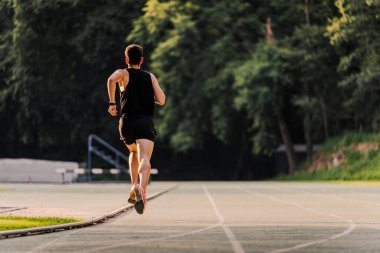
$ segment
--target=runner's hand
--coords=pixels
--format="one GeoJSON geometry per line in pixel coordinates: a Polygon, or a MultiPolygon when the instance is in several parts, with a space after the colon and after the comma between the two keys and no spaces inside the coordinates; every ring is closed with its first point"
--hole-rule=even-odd
{"type": "Polygon", "coordinates": [[[117,109],[116,105],[110,105],[108,111],[112,116],[117,116],[117,109]]]}

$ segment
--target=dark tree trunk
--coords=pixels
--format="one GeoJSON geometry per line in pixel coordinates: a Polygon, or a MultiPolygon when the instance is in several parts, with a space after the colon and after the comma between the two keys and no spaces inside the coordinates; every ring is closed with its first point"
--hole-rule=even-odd
{"type": "Polygon", "coordinates": [[[289,132],[287,125],[283,117],[282,113],[279,113],[277,120],[278,120],[278,123],[282,138],[284,144],[287,157],[289,166],[289,175],[293,175],[297,165],[297,161],[296,156],[289,132]]]}
{"type": "MultiPolygon", "coordinates": [[[[303,122],[305,138],[306,146],[306,150],[307,156],[309,159],[312,155],[313,151],[313,147],[311,134],[312,130],[312,125],[310,112],[310,108],[305,109],[305,114],[303,122]]],[[[305,0],[304,3],[304,10],[306,25],[308,26],[310,25],[309,4],[309,0],[305,0]]],[[[304,90],[306,94],[306,96],[310,97],[310,92],[309,87],[307,83],[304,83],[304,90]]]]}
{"type": "Polygon", "coordinates": [[[319,98],[320,102],[320,103],[322,114],[323,125],[325,138],[326,140],[329,136],[329,132],[328,123],[327,111],[325,103],[322,97],[319,98]]]}
{"type": "MultiPolygon", "coordinates": [[[[305,109],[304,110],[304,115],[303,122],[304,134],[306,145],[306,150],[307,158],[309,158],[311,157],[313,152],[312,135],[312,123],[311,110],[310,105],[307,105],[305,109]]],[[[308,83],[303,82],[304,92],[307,97],[310,97],[310,91],[308,83]]]]}
{"type": "Polygon", "coordinates": [[[234,173],[233,180],[238,180],[242,170],[244,159],[245,154],[247,145],[243,145],[240,150],[237,161],[234,173]]]}
{"type": "Polygon", "coordinates": [[[178,177],[177,172],[178,174],[177,167],[177,152],[172,152],[171,155],[171,163],[170,176],[176,178],[178,177]]]}
{"type": "Polygon", "coordinates": [[[306,112],[306,114],[303,121],[305,138],[306,146],[307,158],[309,158],[312,156],[313,152],[313,145],[311,135],[311,127],[312,129],[311,122],[311,117],[309,112],[306,112]]]}
{"type": "Polygon", "coordinates": [[[304,6],[304,10],[306,23],[308,25],[310,25],[310,21],[309,8],[309,0],[305,0],[304,6]]]}
{"type": "Polygon", "coordinates": [[[234,171],[233,180],[238,180],[241,173],[244,161],[245,154],[248,146],[249,140],[248,142],[247,127],[246,121],[242,130],[240,145],[240,151],[237,159],[236,166],[234,171]]]}
{"type": "MultiPolygon", "coordinates": [[[[306,146],[306,150],[307,158],[309,158],[312,156],[313,152],[312,133],[312,119],[311,115],[310,108],[305,108],[304,110],[303,125],[304,135],[306,146]]],[[[305,89],[306,96],[309,96],[309,92],[307,86],[305,89]]],[[[306,86],[308,85],[303,85],[306,86]]]]}

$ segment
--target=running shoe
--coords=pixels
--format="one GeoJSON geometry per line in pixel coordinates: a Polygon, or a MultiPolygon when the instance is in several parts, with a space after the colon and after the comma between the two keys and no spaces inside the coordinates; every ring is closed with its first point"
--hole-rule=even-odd
{"type": "Polygon", "coordinates": [[[135,187],[139,185],[138,184],[134,184],[131,189],[130,194],[128,201],[129,203],[134,204],[137,202],[137,198],[135,190],[137,188],[135,187]]]}
{"type": "Polygon", "coordinates": [[[146,193],[144,189],[139,186],[138,185],[135,189],[137,200],[135,204],[135,209],[139,214],[143,214],[146,206],[146,193]]]}

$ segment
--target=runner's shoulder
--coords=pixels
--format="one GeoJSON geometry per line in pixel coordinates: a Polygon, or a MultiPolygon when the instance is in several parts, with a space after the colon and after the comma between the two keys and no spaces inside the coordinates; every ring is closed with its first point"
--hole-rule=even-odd
{"type": "Polygon", "coordinates": [[[154,75],[152,73],[144,69],[140,69],[142,72],[150,75],[154,75]]]}
{"type": "Polygon", "coordinates": [[[128,70],[125,68],[121,69],[116,70],[118,71],[124,75],[127,75],[128,77],[129,73],[128,70]]]}
{"type": "Polygon", "coordinates": [[[118,69],[114,71],[114,74],[120,75],[124,76],[124,77],[129,75],[128,71],[125,69],[118,69]]]}
{"type": "Polygon", "coordinates": [[[154,80],[156,79],[156,77],[153,73],[146,71],[145,72],[150,75],[151,79],[154,80]]]}

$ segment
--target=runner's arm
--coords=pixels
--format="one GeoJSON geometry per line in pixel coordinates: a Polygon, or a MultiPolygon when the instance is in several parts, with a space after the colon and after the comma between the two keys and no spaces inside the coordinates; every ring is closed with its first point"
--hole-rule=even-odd
{"type": "Polygon", "coordinates": [[[154,93],[155,99],[155,103],[159,105],[164,105],[166,100],[166,97],[163,91],[159,85],[157,78],[152,74],[151,75],[152,82],[154,93]]]}
{"type": "Polygon", "coordinates": [[[118,69],[120,70],[116,70],[108,79],[107,84],[108,91],[109,101],[110,102],[114,103],[115,101],[116,83],[122,81],[123,79],[123,74],[122,70],[118,69]]]}
{"type": "MultiPolygon", "coordinates": [[[[107,85],[109,100],[110,103],[115,103],[115,99],[116,85],[117,82],[122,81],[123,77],[123,73],[122,70],[117,70],[108,78],[107,85]]],[[[110,105],[108,111],[112,116],[116,116],[117,114],[117,112],[116,105],[110,105]]]]}

